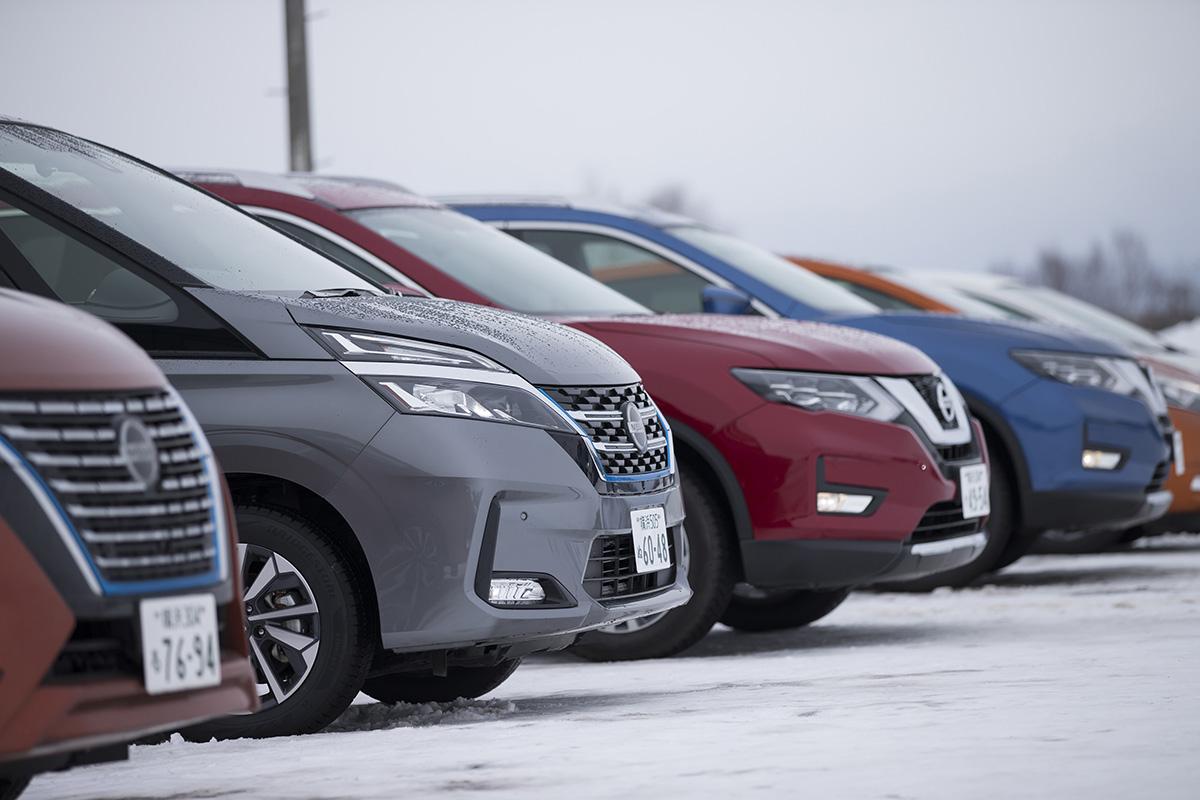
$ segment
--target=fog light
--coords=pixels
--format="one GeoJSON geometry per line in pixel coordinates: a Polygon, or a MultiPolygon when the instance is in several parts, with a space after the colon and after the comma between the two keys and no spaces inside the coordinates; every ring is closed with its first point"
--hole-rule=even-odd
{"type": "Polygon", "coordinates": [[[546,598],[545,591],[538,580],[530,578],[493,578],[490,582],[488,601],[495,605],[531,605],[543,603],[546,598]]]}
{"type": "Polygon", "coordinates": [[[1100,450],[1086,449],[1082,453],[1081,461],[1082,467],[1086,469],[1105,470],[1114,470],[1119,464],[1122,457],[1120,453],[1116,452],[1100,450]]]}
{"type": "Polygon", "coordinates": [[[851,494],[828,492],[817,492],[817,512],[823,513],[858,514],[864,512],[871,503],[872,495],[851,494]]]}

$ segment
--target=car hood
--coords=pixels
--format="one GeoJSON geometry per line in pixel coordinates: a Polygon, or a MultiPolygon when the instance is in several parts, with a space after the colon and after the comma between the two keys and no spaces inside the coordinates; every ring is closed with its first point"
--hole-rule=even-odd
{"type": "Polygon", "coordinates": [[[124,334],[93,316],[60,303],[23,293],[0,289],[0,366],[0,390],[9,392],[50,391],[144,390],[165,388],[166,380],[148,356],[124,334]]]}
{"type": "Polygon", "coordinates": [[[619,385],[638,382],[640,378],[631,366],[608,346],[580,331],[539,318],[468,303],[436,299],[384,296],[299,299],[273,298],[285,305],[294,321],[300,325],[340,328],[395,335],[469,349],[502,364],[532,383],[540,385],[619,385]]]}
{"type": "Polygon", "coordinates": [[[827,321],[856,326],[911,342],[914,335],[920,337],[919,345],[923,347],[931,346],[931,336],[950,345],[957,340],[965,344],[968,339],[988,338],[992,343],[1011,349],[1036,349],[1124,357],[1131,357],[1131,352],[1121,346],[1064,328],[1035,322],[984,320],[945,314],[899,312],[861,316],[832,318],[827,321]]]}
{"type": "Polygon", "coordinates": [[[733,348],[766,359],[777,368],[843,373],[898,375],[928,374],[937,370],[936,365],[920,350],[889,337],[839,325],[749,316],[732,316],[712,314],[666,314],[622,317],[575,317],[563,320],[603,338],[607,332],[671,338],[689,342],[699,350],[709,347],[733,348]]]}

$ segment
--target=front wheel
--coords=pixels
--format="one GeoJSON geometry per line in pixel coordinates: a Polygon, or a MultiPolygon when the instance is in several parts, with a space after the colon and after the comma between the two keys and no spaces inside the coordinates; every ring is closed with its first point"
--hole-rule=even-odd
{"type": "Polygon", "coordinates": [[[373,653],[367,629],[364,602],[355,590],[354,572],[346,557],[325,533],[288,511],[254,506],[240,506],[235,509],[240,541],[238,548],[251,658],[257,678],[260,708],[255,714],[229,716],[190,728],[184,736],[197,742],[214,738],[266,737],[311,733],[322,729],[348,708],[361,687],[373,653]]]}
{"type": "Polygon", "coordinates": [[[464,666],[448,668],[446,676],[405,673],[400,673],[368,678],[363,685],[362,691],[374,699],[386,704],[407,703],[448,702],[461,698],[476,699],[497,688],[514,672],[521,663],[521,658],[502,661],[495,665],[478,667],[464,666]]]}
{"type": "Polygon", "coordinates": [[[681,472],[681,488],[687,515],[683,552],[693,596],[686,605],[648,618],[636,619],[584,634],[569,651],[589,661],[610,661],[667,657],[679,653],[704,637],[726,609],[735,580],[735,552],[721,512],[710,494],[706,484],[681,472]]]}
{"type": "Polygon", "coordinates": [[[787,590],[776,592],[766,592],[750,588],[737,587],[728,607],[720,622],[736,630],[746,632],[760,632],[792,629],[808,625],[828,615],[843,603],[850,593],[850,589],[816,590],[787,590]]]}

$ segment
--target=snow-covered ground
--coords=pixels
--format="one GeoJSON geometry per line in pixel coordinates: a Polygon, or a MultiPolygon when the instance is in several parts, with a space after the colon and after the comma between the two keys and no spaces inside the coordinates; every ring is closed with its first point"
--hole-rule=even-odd
{"type": "Polygon", "coordinates": [[[922,596],[860,594],[815,627],[786,633],[749,635],[719,629],[682,659],[596,666],[559,655],[526,664],[491,698],[442,706],[357,706],[337,723],[336,732],[278,740],[136,747],[130,762],[41,777],[30,787],[29,798],[388,798],[457,795],[527,798],[805,796],[819,798],[1200,798],[1200,535],[1178,535],[1147,542],[1129,552],[1081,557],[1030,556],[981,588],[922,596]]]}

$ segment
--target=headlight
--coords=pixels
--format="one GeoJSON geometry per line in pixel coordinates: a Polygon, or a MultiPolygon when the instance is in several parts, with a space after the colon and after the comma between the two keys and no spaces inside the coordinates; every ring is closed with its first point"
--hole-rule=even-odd
{"type": "Polygon", "coordinates": [[[1012,351],[1013,358],[1036,374],[1072,385],[1104,390],[1124,395],[1137,397],[1144,401],[1155,415],[1165,414],[1166,408],[1163,396],[1150,372],[1137,362],[1128,358],[1094,356],[1046,351],[1012,351]]]}
{"type": "Polygon", "coordinates": [[[510,372],[507,368],[481,355],[465,349],[380,334],[322,329],[312,331],[318,340],[340,360],[370,361],[396,363],[421,364],[501,372],[510,372]]]}
{"type": "Polygon", "coordinates": [[[1170,406],[1184,410],[1200,413],[1200,383],[1185,379],[1165,375],[1156,371],[1155,376],[1157,382],[1170,406]]]}
{"type": "Polygon", "coordinates": [[[898,403],[872,379],[868,377],[739,368],[732,370],[734,376],[767,400],[789,404],[811,411],[823,411],[848,414],[884,421],[893,421],[901,415],[902,410],[898,403]]]}
{"type": "Polygon", "coordinates": [[[499,422],[532,426],[569,432],[576,432],[539,394],[516,387],[481,383],[445,378],[391,376],[387,377],[363,376],[401,411],[408,413],[464,417],[499,422]]]}
{"type": "Polygon", "coordinates": [[[1133,387],[1114,367],[1112,359],[1090,356],[1037,351],[1015,351],[1012,356],[1019,362],[1036,373],[1068,384],[1100,389],[1126,394],[1132,393],[1133,387]]]}
{"type": "Polygon", "coordinates": [[[540,391],[499,363],[466,349],[375,333],[324,329],[311,329],[313,336],[345,366],[360,377],[403,413],[467,418],[577,433],[577,429],[540,391]]]}

